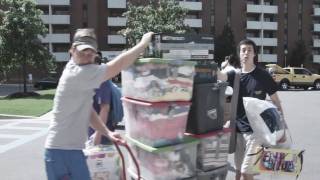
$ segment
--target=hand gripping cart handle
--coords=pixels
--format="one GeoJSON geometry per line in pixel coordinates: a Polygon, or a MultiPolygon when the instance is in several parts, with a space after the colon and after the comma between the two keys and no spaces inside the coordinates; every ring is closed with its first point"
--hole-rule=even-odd
{"type": "MultiPolygon", "coordinates": [[[[136,167],[137,173],[137,180],[138,180],[142,179],[140,173],[140,168],[138,163],[133,153],[132,152],[131,148],[129,147],[127,143],[126,144],[122,145],[126,148],[130,155],[136,167]]],[[[126,170],[124,158],[123,154],[120,148],[119,149],[119,144],[116,142],[114,142],[114,144],[121,158],[122,164],[123,168],[122,166],[123,180],[126,180],[126,170]]]]}

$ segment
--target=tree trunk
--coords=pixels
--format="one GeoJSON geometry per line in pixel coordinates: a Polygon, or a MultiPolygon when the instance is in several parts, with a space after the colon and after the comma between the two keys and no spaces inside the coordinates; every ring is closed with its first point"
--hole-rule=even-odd
{"type": "Polygon", "coordinates": [[[27,77],[26,66],[26,60],[24,58],[26,58],[24,55],[23,62],[22,66],[23,74],[23,92],[26,93],[27,93],[27,84],[26,77],[27,79],[26,75],[27,77]]]}

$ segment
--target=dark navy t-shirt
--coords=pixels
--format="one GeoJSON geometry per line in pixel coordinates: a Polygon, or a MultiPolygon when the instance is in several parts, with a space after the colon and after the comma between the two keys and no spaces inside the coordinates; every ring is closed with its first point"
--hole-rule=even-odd
{"type": "MultiPolygon", "coordinates": [[[[112,96],[111,87],[111,83],[109,82],[110,80],[103,82],[98,89],[95,89],[95,94],[93,98],[93,107],[97,113],[98,115],[100,111],[100,106],[101,104],[105,104],[110,105],[110,110],[111,112],[111,94],[112,96]]],[[[110,141],[107,137],[103,136],[102,135],[101,144],[106,144],[110,143],[110,141]]],[[[108,130],[114,131],[114,126],[112,125],[112,121],[108,120],[106,125],[110,129],[108,130]]],[[[88,134],[90,136],[95,132],[90,126],[88,134]]],[[[109,114],[110,117],[110,112],[109,114]]]]}
{"type": "MultiPolygon", "coordinates": [[[[268,72],[258,67],[257,66],[254,70],[248,73],[241,73],[240,78],[239,94],[238,101],[237,112],[236,123],[237,131],[240,132],[252,132],[248,119],[247,119],[243,103],[243,97],[252,97],[257,98],[265,101],[267,93],[270,96],[274,94],[278,89],[278,87],[268,72]]],[[[233,82],[235,74],[235,71],[229,71],[228,74],[228,81],[231,86],[233,86],[233,82]]]]}

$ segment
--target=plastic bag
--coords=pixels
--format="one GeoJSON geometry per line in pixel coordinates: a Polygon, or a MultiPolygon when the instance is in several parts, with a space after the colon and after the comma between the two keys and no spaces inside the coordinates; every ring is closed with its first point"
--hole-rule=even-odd
{"type": "Polygon", "coordinates": [[[83,150],[85,155],[87,156],[87,163],[90,173],[91,179],[94,180],[120,180],[120,172],[119,155],[115,148],[111,145],[106,145],[92,146],[88,145],[86,149],[83,150]]]}
{"type": "Polygon", "coordinates": [[[284,119],[273,104],[267,101],[254,98],[250,97],[244,97],[243,102],[247,117],[254,134],[260,140],[263,145],[268,146],[275,146],[280,139],[285,135],[285,126],[284,119]]]}

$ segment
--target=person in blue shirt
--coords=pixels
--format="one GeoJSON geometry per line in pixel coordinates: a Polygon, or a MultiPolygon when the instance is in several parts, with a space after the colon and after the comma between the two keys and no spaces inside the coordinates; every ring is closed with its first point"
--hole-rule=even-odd
{"type": "MultiPolygon", "coordinates": [[[[115,129],[115,123],[113,123],[111,119],[110,121],[109,115],[111,110],[111,89],[110,84],[111,86],[110,80],[107,80],[102,83],[99,88],[95,90],[95,94],[93,98],[93,107],[99,116],[100,118],[109,129],[110,131],[114,131],[115,129]]],[[[92,136],[92,140],[93,145],[106,144],[110,144],[111,142],[108,138],[104,136],[100,133],[94,131],[90,126],[89,131],[89,137],[92,136]]]]}
{"type": "MultiPolygon", "coordinates": [[[[95,111],[96,111],[100,118],[103,122],[109,129],[110,131],[114,131],[115,129],[116,123],[111,120],[109,115],[111,110],[112,110],[111,105],[111,99],[112,93],[111,88],[111,84],[110,80],[107,80],[102,83],[99,88],[95,89],[95,94],[93,97],[93,107],[95,111]]],[[[93,128],[89,127],[89,131],[88,134],[92,141],[92,145],[97,145],[102,144],[106,145],[111,143],[111,141],[100,133],[94,130],[93,128]]],[[[102,54],[99,50],[99,52],[97,52],[97,57],[95,60],[96,63],[100,65],[102,62],[102,54]]]]}

